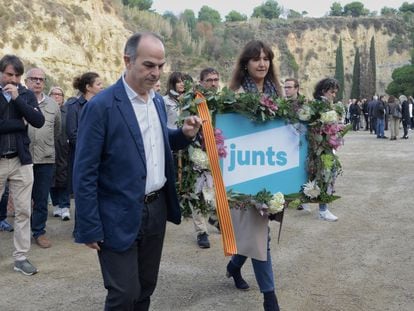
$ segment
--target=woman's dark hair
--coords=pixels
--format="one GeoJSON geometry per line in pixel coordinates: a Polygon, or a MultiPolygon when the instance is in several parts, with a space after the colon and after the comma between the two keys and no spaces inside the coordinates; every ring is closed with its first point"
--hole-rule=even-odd
{"type": "Polygon", "coordinates": [[[321,80],[316,84],[315,89],[313,95],[314,99],[321,100],[323,94],[330,90],[339,90],[339,83],[336,79],[332,78],[326,78],[321,80]]]}
{"type": "Polygon", "coordinates": [[[396,101],[396,97],[395,97],[392,95],[390,95],[388,99],[388,103],[394,103],[396,101]]]}
{"type": "Polygon", "coordinates": [[[166,95],[169,95],[170,90],[177,91],[176,89],[176,85],[177,83],[185,80],[184,77],[184,75],[180,72],[172,72],[169,77],[167,83],[166,95]]]}
{"type": "Polygon", "coordinates": [[[230,84],[230,89],[235,90],[239,89],[243,81],[248,74],[247,68],[248,62],[252,59],[260,57],[261,52],[262,50],[269,59],[269,69],[267,74],[265,78],[269,79],[274,84],[279,95],[282,94],[281,85],[275,71],[273,62],[274,54],[270,46],[259,40],[254,40],[247,43],[238,58],[233,74],[230,84]]]}
{"type": "Polygon", "coordinates": [[[79,76],[74,78],[73,83],[73,87],[78,90],[83,94],[85,94],[87,90],[86,91],[86,86],[88,85],[92,86],[97,78],[99,78],[99,76],[97,73],[93,72],[87,72],[79,76]]]}

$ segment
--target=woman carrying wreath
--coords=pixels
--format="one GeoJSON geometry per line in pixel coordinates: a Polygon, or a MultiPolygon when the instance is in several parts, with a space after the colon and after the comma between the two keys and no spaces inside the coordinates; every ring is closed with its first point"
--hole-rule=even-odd
{"type": "MultiPolygon", "coordinates": [[[[336,79],[330,78],[326,78],[319,81],[315,87],[313,95],[314,99],[323,102],[327,106],[332,106],[334,102],[335,97],[339,90],[339,83],[336,79]]],[[[338,217],[331,213],[328,209],[328,205],[325,203],[319,203],[319,219],[329,221],[337,221],[338,217]]],[[[335,181],[337,173],[335,169],[334,169],[329,172],[331,175],[331,179],[330,190],[327,190],[328,194],[333,194],[333,185],[335,181]]],[[[330,148],[328,153],[335,153],[334,149],[330,148]]],[[[322,158],[326,151],[320,155],[319,159],[322,158]]]]}
{"type": "MultiPolygon", "coordinates": [[[[256,279],[259,287],[264,296],[264,310],[274,311],[279,310],[279,306],[275,292],[275,287],[269,241],[270,241],[268,224],[269,218],[267,215],[260,215],[256,209],[252,208],[233,208],[231,212],[238,250],[238,254],[233,255],[227,266],[227,277],[233,277],[235,285],[238,289],[246,290],[250,287],[241,275],[241,269],[248,257],[243,255],[258,252],[257,256],[252,256],[252,263],[256,279]]],[[[274,70],[273,60],[274,54],[270,47],[261,41],[253,40],[246,45],[239,56],[233,74],[230,87],[233,91],[240,93],[255,93],[264,94],[272,96],[282,96],[281,86],[274,70]]]]}

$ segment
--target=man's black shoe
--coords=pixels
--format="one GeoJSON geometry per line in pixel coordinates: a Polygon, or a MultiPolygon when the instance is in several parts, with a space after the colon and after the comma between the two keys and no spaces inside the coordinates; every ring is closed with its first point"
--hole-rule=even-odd
{"type": "Polygon", "coordinates": [[[205,231],[204,233],[198,234],[197,239],[198,246],[201,248],[210,248],[210,243],[208,239],[208,235],[205,231]]]}

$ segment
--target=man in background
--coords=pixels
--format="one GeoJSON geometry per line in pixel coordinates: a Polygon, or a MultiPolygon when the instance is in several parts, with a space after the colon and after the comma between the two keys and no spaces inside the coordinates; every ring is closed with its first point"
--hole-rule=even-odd
{"type": "Polygon", "coordinates": [[[31,243],[31,229],[30,225],[31,207],[31,194],[33,182],[33,176],[32,159],[29,149],[28,141],[27,124],[39,128],[43,126],[45,121],[34,94],[21,85],[21,78],[24,72],[23,62],[16,55],[5,55],[0,61],[0,120],[0,161],[0,193],[4,192],[6,182],[9,181],[9,188],[13,198],[15,212],[14,227],[14,270],[27,275],[37,274],[37,268],[28,261],[27,256],[31,243]]]}
{"type": "Polygon", "coordinates": [[[33,209],[31,224],[33,236],[37,244],[42,248],[48,248],[52,245],[50,241],[46,236],[46,223],[48,215],[48,198],[53,176],[55,160],[55,141],[60,134],[61,128],[61,115],[59,107],[50,97],[44,94],[44,90],[46,78],[43,70],[39,68],[32,68],[27,72],[25,82],[28,88],[35,94],[39,107],[45,118],[45,125],[39,129],[29,125],[28,132],[30,140],[30,150],[33,160],[34,183],[32,191],[33,209]]]}

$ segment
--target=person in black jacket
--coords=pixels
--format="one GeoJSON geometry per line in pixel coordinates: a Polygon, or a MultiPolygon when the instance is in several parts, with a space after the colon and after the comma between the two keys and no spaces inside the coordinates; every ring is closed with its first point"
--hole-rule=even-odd
{"type": "Polygon", "coordinates": [[[45,119],[38,106],[37,99],[33,93],[20,84],[21,78],[24,71],[24,66],[20,59],[14,55],[5,55],[0,61],[0,193],[3,193],[5,187],[6,181],[9,181],[10,193],[13,198],[15,211],[14,234],[14,241],[15,251],[13,252],[14,262],[14,270],[21,272],[26,275],[32,275],[37,273],[37,269],[29,262],[26,256],[30,248],[31,238],[31,228],[30,224],[31,208],[31,194],[33,182],[33,177],[32,158],[29,149],[30,140],[28,136],[27,125],[29,124],[37,128],[44,126],[45,119]]]}
{"type": "Polygon", "coordinates": [[[78,125],[82,109],[87,102],[96,94],[103,89],[103,84],[98,74],[94,72],[87,72],[79,76],[74,78],[73,85],[74,89],[78,90],[80,95],[79,97],[68,99],[64,106],[67,106],[66,123],[66,133],[68,138],[69,144],[69,190],[72,194],[72,176],[78,129],[78,125]]]}
{"type": "Polygon", "coordinates": [[[409,109],[409,103],[407,98],[405,95],[401,95],[399,98],[402,108],[402,122],[404,134],[403,135],[401,138],[404,139],[408,139],[408,129],[411,123],[409,109]]]}

